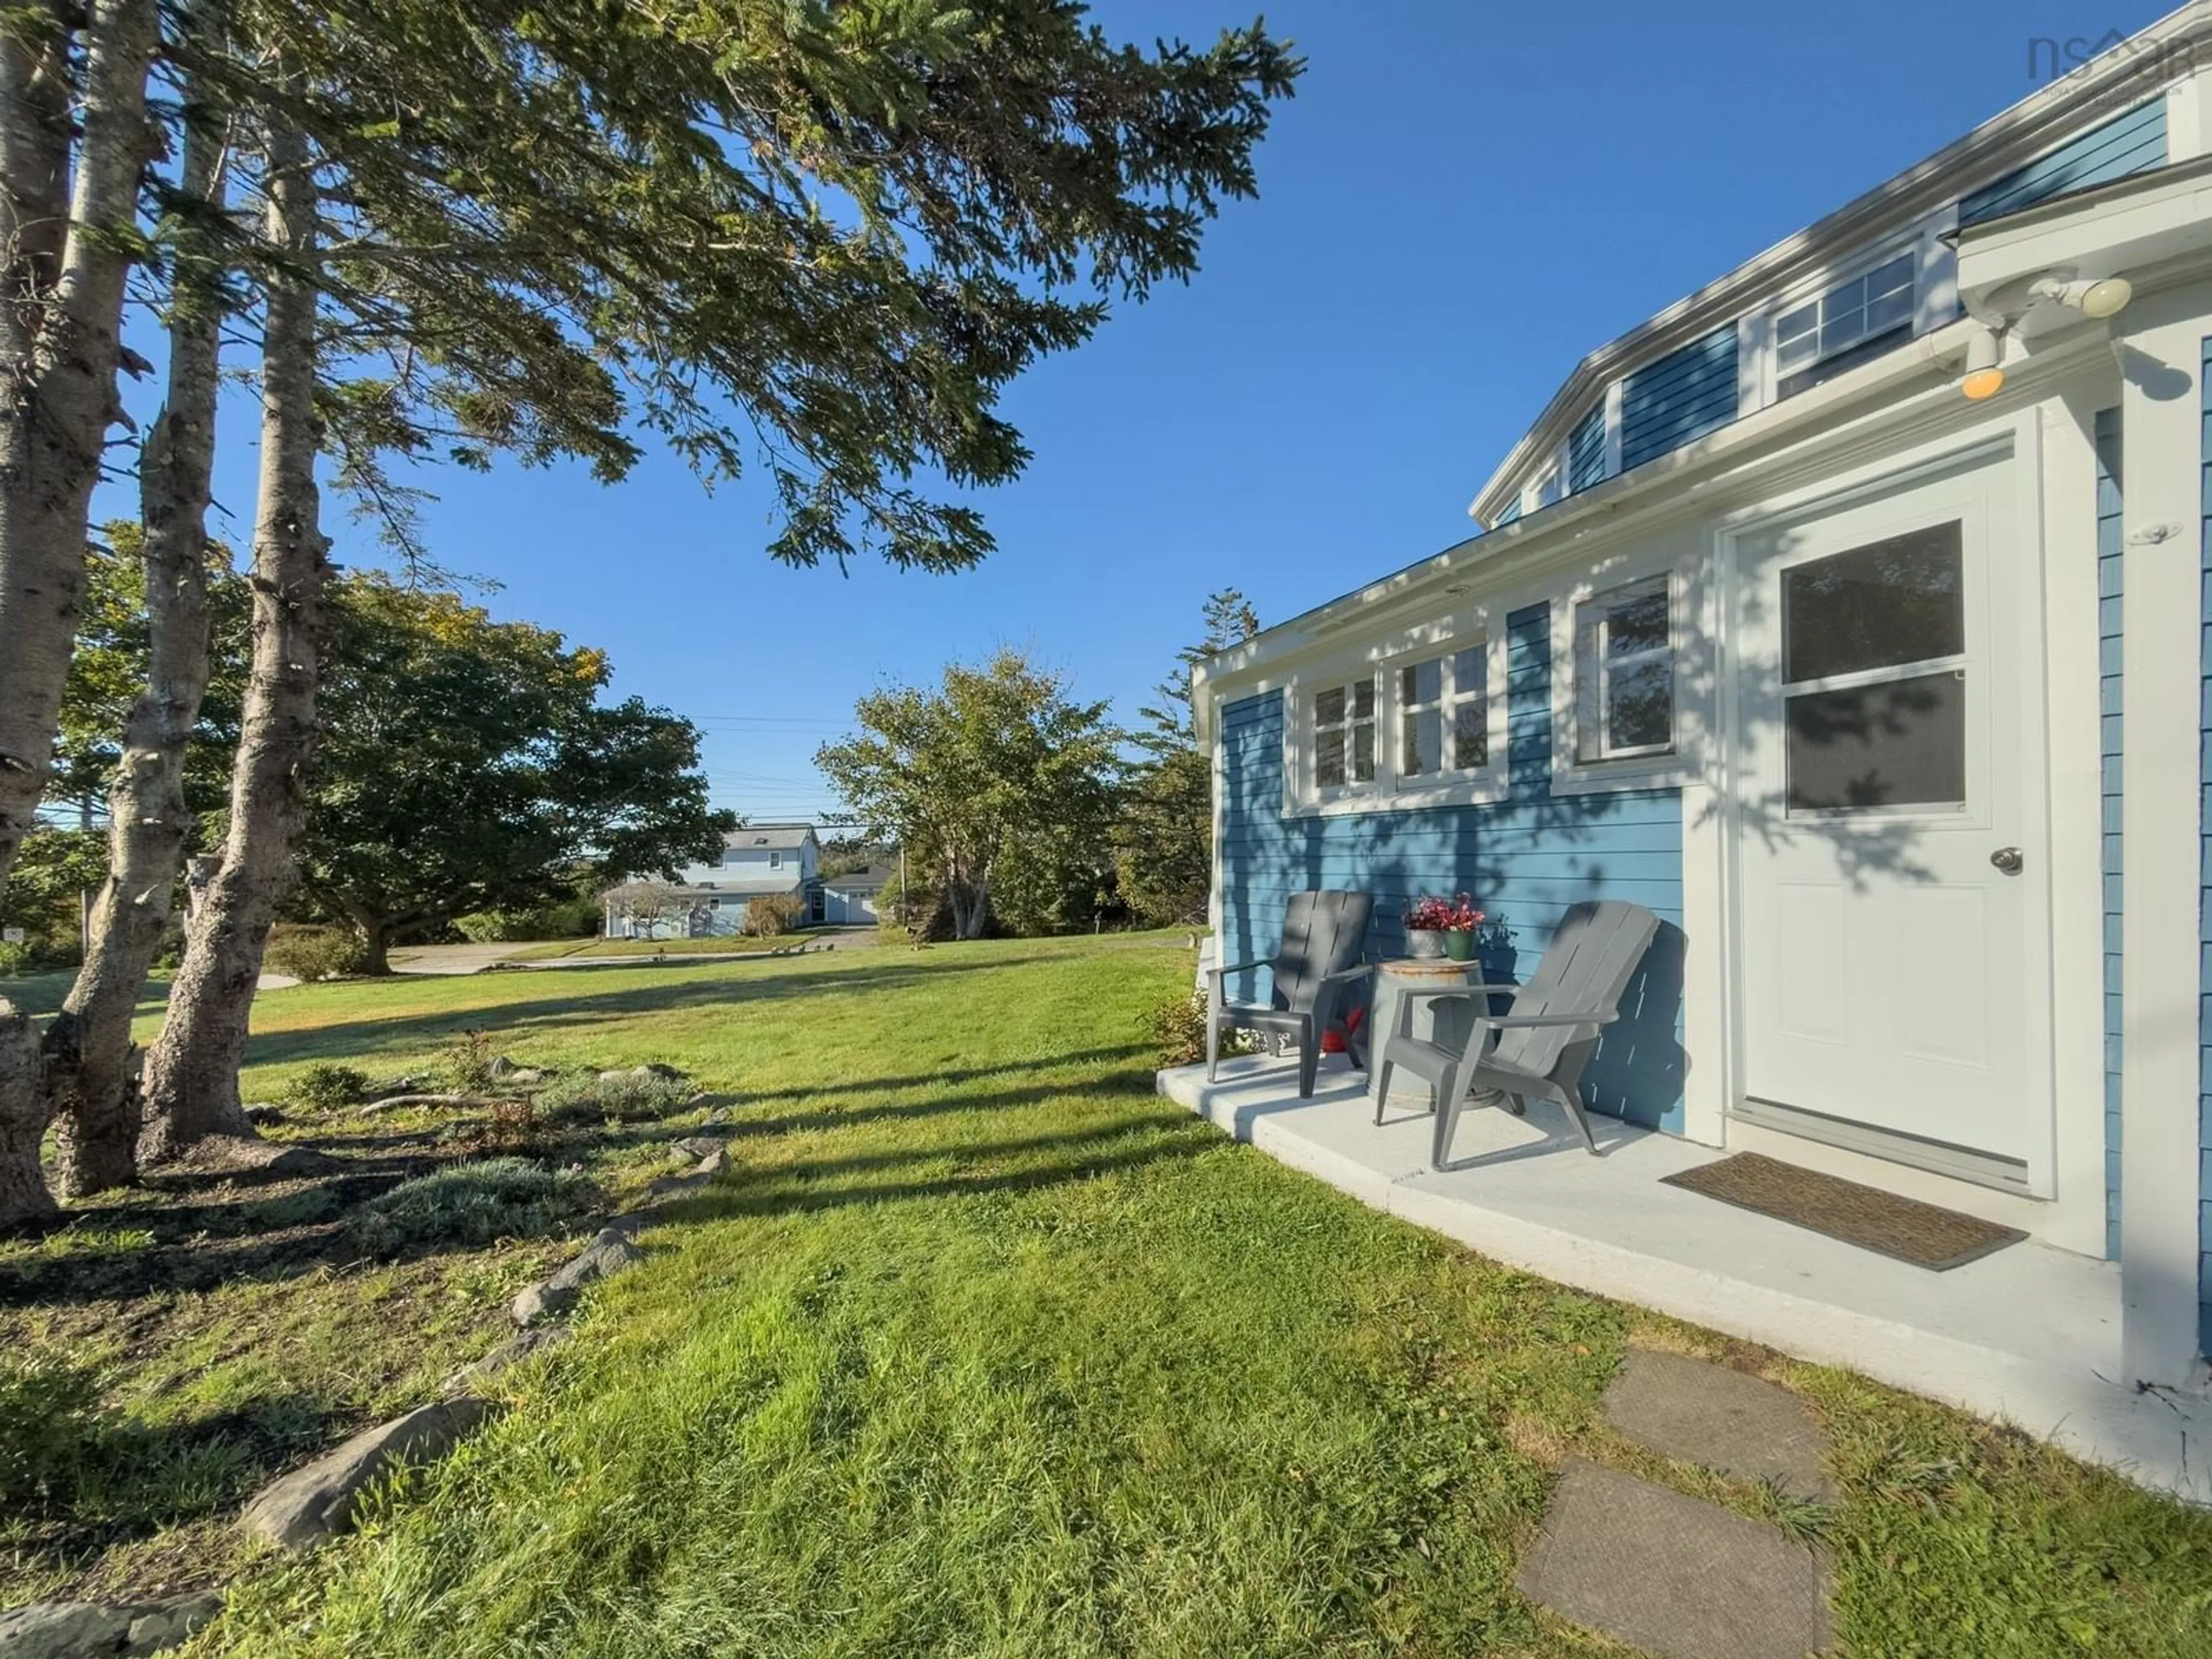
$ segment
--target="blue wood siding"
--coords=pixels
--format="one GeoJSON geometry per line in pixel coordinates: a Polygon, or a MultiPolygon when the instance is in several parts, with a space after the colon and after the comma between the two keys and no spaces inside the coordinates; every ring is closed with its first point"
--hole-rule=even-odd
{"type": "MultiPolygon", "coordinates": [[[[2200,872],[2212,871],[2212,810],[2207,810],[2206,797],[2212,793],[2212,337],[2202,343],[2200,359],[2200,872]]],[[[2212,892],[2199,887],[2200,941],[2200,1174],[2199,1352],[2212,1353],[2212,1027],[2206,1019],[2212,1008],[2212,892]]]]}
{"type": "Polygon", "coordinates": [[[1497,514],[1491,527],[1499,528],[1517,520],[1522,515],[1522,502],[1517,495],[1497,514]]]}
{"type": "Polygon", "coordinates": [[[2103,994],[2105,1096],[2106,1229],[2107,1259],[2118,1260],[2121,1255],[2123,962],[2124,925],[2123,900],[2124,661],[2122,628],[2124,543],[2122,532],[2121,411],[2116,408],[2098,412],[2094,422],[2097,575],[2099,600],[2103,908],[2103,994]]]}
{"type": "Polygon", "coordinates": [[[1602,396],[1575,429],[1569,440],[1567,488],[1571,494],[1601,482],[1605,476],[1607,423],[1605,401],[1602,396]]]}
{"type": "Polygon", "coordinates": [[[1625,471],[1678,448],[1735,419],[1737,413],[1737,327],[1733,322],[1627,376],[1623,387],[1621,468],[1625,471]]]}
{"type": "MultiPolygon", "coordinates": [[[[1662,919],[1662,931],[1583,1082],[1591,1108],[1679,1133],[1682,1121],[1681,803],[1677,789],[1554,797],[1551,793],[1550,613],[1540,603],[1507,618],[1510,799],[1492,805],[1327,816],[1285,816],[1284,788],[1285,698],[1276,691],[1224,704],[1220,712],[1224,791],[1220,851],[1224,961],[1237,963],[1268,958],[1279,943],[1285,900],[1295,890],[1331,886],[1370,891],[1377,898],[1368,954],[1376,959],[1405,954],[1402,906],[1421,892],[1466,893],[1511,927],[1513,960],[1492,964],[1523,979],[1533,971],[1566,907],[1586,897],[1623,897],[1648,906],[1662,919]]],[[[1245,995],[1262,988],[1255,974],[1245,995]]]]}
{"type": "Polygon", "coordinates": [[[2055,198],[2113,181],[2166,162],[2166,101],[2162,96],[2118,117],[1960,199],[1958,222],[1963,227],[2023,210],[2055,198]]]}

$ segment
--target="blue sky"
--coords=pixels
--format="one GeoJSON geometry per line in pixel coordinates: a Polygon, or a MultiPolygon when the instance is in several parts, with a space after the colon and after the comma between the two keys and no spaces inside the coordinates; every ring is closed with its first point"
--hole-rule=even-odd
{"type": "MultiPolygon", "coordinates": [[[[428,540],[447,566],[496,580],[494,612],[546,623],[612,653],[616,685],[697,720],[717,802],[762,820],[811,815],[832,805],[811,755],[848,722],[855,696],[884,680],[933,680],[945,661],[1021,644],[1132,716],[1218,586],[1239,586],[1273,623],[1464,538],[1471,495],[1582,354],[2033,90],[2029,42],[2141,27],[2161,6],[1875,0],[1847,9],[1752,4],[1487,6],[1393,0],[1297,0],[1267,13],[1310,63],[1259,155],[1260,199],[1232,205],[1211,230],[1195,282],[1119,314],[1086,349],[1048,362],[1012,388],[1005,405],[1036,453],[1024,478],[982,499],[1001,550],[983,568],[958,576],[781,569],[765,558],[769,505],[750,487],[705,494],[678,463],[655,457],[619,487],[596,486],[581,469],[429,474],[428,540]]],[[[1229,0],[1102,0],[1096,15],[1116,36],[1202,35],[1240,15],[1229,0]]],[[[249,533],[255,459],[250,423],[233,418],[221,436],[219,532],[242,545],[249,533]]],[[[331,505],[339,561],[374,562],[374,541],[331,505]]]]}

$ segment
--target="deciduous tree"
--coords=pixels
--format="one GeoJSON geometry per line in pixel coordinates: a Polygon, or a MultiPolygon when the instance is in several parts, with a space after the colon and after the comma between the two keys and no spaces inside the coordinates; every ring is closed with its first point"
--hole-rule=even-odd
{"type": "Polygon", "coordinates": [[[366,972],[384,973],[389,945],[473,911],[526,908],[568,895],[581,878],[605,887],[713,856],[735,816],[710,809],[693,726],[635,699],[605,706],[596,701],[611,672],[603,653],[524,622],[498,622],[453,593],[420,592],[371,574],[347,578],[333,592],[329,689],[306,820],[298,839],[301,898],[326,918],[350,927],[363,942],[366,972]]]}
{"type": "Polygon", "coordinates": [[[860,820],[894,830],[902,846],[942,884],[959,939],[981,938],[988,929],[996,883],[1014,887],[1022,921],[1049,927],[1069,887],[1071,866],[1095,873],[1102,866],[1119,768],[1119,735],[1107,720],[1108,704],[1073,701],[1066,678],[1008,648],[981,665],[950,665],[939,690],[896,687],[861,697],[855,710],[859,735],[818,749],[815,761],[860,820]]]}

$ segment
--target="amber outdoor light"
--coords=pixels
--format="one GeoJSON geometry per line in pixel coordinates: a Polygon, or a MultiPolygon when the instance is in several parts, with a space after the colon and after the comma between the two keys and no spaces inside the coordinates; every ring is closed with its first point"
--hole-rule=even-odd
{"type": "Polygon", "coordinates": [[[1967,399],[1980,402],[1996,395],[2004,386],[2005,374],[2000,364],[2002,345],[2002,332],[1985,329],[1973,334],[1969,341],[1961,390],[1967,399]]]}

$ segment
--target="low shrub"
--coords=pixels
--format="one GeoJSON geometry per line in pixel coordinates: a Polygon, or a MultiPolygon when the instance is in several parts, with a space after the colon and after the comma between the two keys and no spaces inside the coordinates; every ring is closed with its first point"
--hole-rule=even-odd
{"type": "Polygon", "coordinates": [[[328,1110],[350,1104],[365,1097],[372,1085],[368,1073],[354,1066],[328,1062],[317,1062],[305,1068],[289,1090],[288,1097],[295,1103],[313,1110],[328,1110]]]}
{"type": "MultiPolygon", "coordinates": [[[[1195,989],[1176,995],[1160,1004],[1146,1018],[1149,1035],[1159,1046],[1159,1058],[1162,1066],[1180,1066],[1205,1060],[1209,1002],[1206,991],[1195,989]]],[[[1258,1033],[1234,1030],[1223,1035],[1219,1051],[1224,1056],[1256,1052],[1259,1045],[1258,1033]]]]}
{"type": "Polygon", "coordinates": [[[534,908],[471,913],[458,918],[453,926],[465,939],[477,943],[549,941],[594,935],[601,924],[599,901],[586,896],[554,901],[534,908]]]}
{"type": "Polygon", "coordinates": [[[795,930],[805,921],[809,908],[804,901],[790,896],[770,896],[753,898],[747,905],[741,931],[755,937],[775,937],[795,930]]]}
{"type": "Polygon", "coordinates": [[[641,1067],[633,1071],[581,1075],[558,1079],[536,1095],[538,1110],[547,1119],[556,1121],[654,1120],[682,1109],[696,1091],[688,1081],[641,1067]]]}
{"type": "Polygon", "coordinates": [[[550,1170],[518,1157],[497,1157],[462,1164],[403,1182],[366,1203],[347,1223],[351,1242],[368,1254],[388,1257],[412,1246],[442,1243],[486,1244],[499,1239],[541,1236],[589,1213],[599,1198],[595,1185],[581,1171],[550,1170]]]}
{"type": "Polygon", "coordinates": [[[0,976],[13,976],[29,971],[33,963],[33,951],[27,943],[0,941],[0,976]]]}
{"type": "Polygon", "coordinates": [[[470,1029],[454,1035],[447,1043],[441,1066],[454,1091],[467,1094],[483,1094],[496,1090],[503,1067],[491,1034],[470,1029]]]}
{"type": "Polygon", "coordinates": [[[95,1375],[85,1368],[57,1358],[17,1352],[0,1352],[0,1510],[57,1507],[67,1503],[76,1491],[94,1449],[100,1429],[100,1387],[95,1375]]]}
{"type": "Polygon", "coordinates": [[[351,975],[360,971],[366,957],[359,939],[349,931],[341,928],[280,924],[272,931],[264,955],[266,969],[311,983],[351,975]]]}

